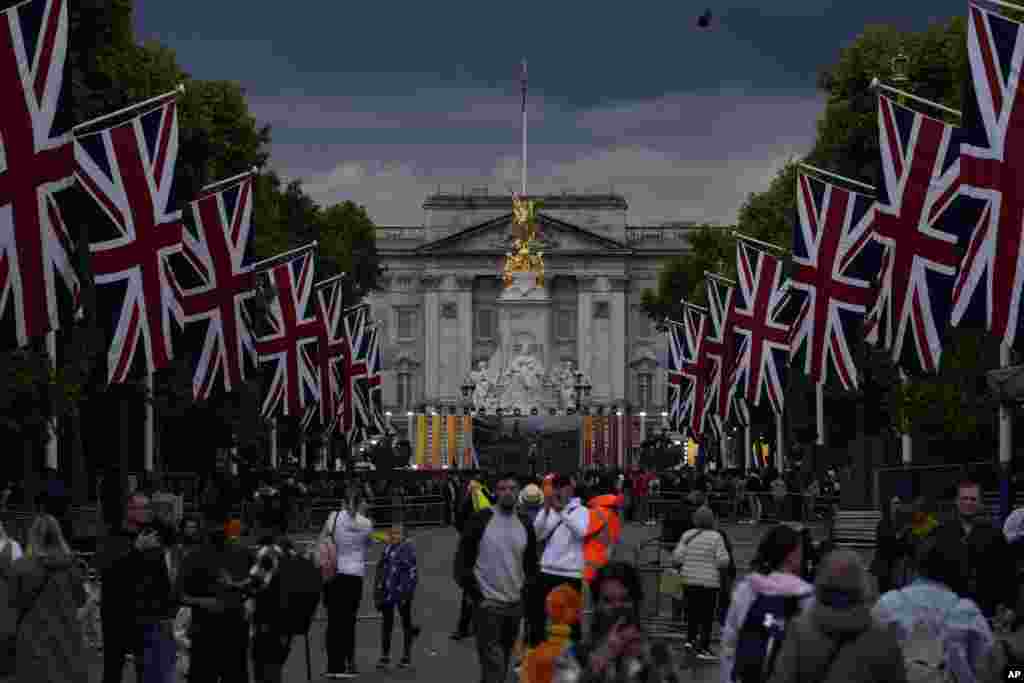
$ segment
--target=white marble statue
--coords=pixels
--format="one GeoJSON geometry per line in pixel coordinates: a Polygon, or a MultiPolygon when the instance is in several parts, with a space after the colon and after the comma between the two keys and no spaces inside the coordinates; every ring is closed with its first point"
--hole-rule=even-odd
{"type": "Polygon", "coordinates": [[[488,404],[492,385],[488,370],[487,362],[483,361],[479,361],[477,370],[470,372],[470,380],[474,387],[472,398],[474,409],[488,408],[488,404]]]}
{"type": "Polygon", "coordinates": [[[560,394],[563,404],[563,408],[573,407],[575,403],[575,395],[574,388],[576,380],[575,377],[575,372],[572,361],[567,361],[563,363],[558,375],[558,383],[560,394]]]}
{"type": "Polygon", "coordinates": [[[505,389],[500,400],[500,407],[504,410],[514,410],[518,408],[525,414],[529,413],[530,409],[541,405],[543,398],[543,387],[544,367],[540,360],[534,355],[532,347],[526,347],[522,344],[516,344],[514,348],[514,356],[503,373],[505,389]]]}

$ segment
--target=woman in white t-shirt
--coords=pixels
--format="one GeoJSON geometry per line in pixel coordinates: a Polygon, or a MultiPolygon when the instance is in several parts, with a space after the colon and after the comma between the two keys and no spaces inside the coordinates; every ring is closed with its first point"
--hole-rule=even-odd
{"type": "Polygon", "coordinates": [[[362,597],[366,563],[366,551],[372,541],[373,524],[367,516],[368,505],[357,493],[339,511],[328,516],[322,534],[326,536],[333,536],[337,551],[336,575],[326,584],[326,596],[328,619],[326,638],[328,655],[328,678],[352,678],[358,673],[355,664],[355,645],[356,623],[362,597]]]}

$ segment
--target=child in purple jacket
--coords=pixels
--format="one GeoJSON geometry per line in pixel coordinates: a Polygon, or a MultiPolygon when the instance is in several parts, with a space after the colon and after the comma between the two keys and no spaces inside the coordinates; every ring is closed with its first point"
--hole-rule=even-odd
{"type": "Polygon", "coordinates": [[[390,664],[391,638],[394,626],[394,615],[396,607],[401,618],[404,641],[403,656],[399,663],[399,668],[409,668],[411,664],[412,645],[422,629],[412,624],[412,604],[418,579],[416,555],[414,547],[403,535],[402,526],[394,526],[388,531],[385,548],[376,571],[374,596],[377,609],[382,613],[381,653],[377,668],[384,671],[390,664]]]}

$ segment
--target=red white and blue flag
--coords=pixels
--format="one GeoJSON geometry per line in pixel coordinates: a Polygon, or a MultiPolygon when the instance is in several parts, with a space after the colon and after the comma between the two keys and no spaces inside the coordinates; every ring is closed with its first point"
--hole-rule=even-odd
{"type": "Polygon", "coordinates": [[[872,197],[848,190],[801,172],[797,179],[797,197],[798,221],[794,231],[791,289],[800,302],[799,312],[791,328],[790,355],[795,367],[800,367],[816,383],[825,384],[833,374],[845,389],[857,388],[858,382],[857,369],[851,347],[850,336],[861,322],[870,301],[870,280],[879,265],[879,246],[872,240],[876,201],[872,197]]]}
{"type": "Polygon", "coordinates": [[[939,368],[945,329],[950,317],[950,303],[959,256],[957,249],[960,213],[955,210],[961,182],[960,165],[961,129],[898,105],[885,95],[880,95],[878,112],[882,175],[875,224],[875,238],[884,248],[878,287],[866,320],[866,342],[889,352],[893,362],[912,373],[936,373],[939,368]]]}
{"type": "Polygon", "coordinates": [[[261,409],[261,415],[266,418],[277,416],[303,417],[306,407],[319,401],[317,346],[320,335],[321,324],[312,307],[312,294],[315,265],[316,242],[252,266],[257,279],[258,297],[264,292],[270,293],[270,301],[264,321],[267,329],[256,332],[256,349],[260,364],[266,367],[269,375],[268,388],[261,409]]]}
{"type": "Polygon", "coordinates": [[[735,283],[718,275],[706,273],[705,280],[711,325],[707,328],[706,351],[711,361],[708,380],[709,400],[713,402],[710,424],[714,430],[714,438],[718,440],[732,417],[743,418],[736,406],[737,399],[736,390],[738,371],[734,337],[735,307],[735,283]]]}
{"type": "Polygon", "coordinates": [[[370,311],[368,305],[360,305],[342,314],[343,337],[346,348],[341,360],[339,381],[340,385],[339,422],[338,429],[349,444],[355,444],[362,440],[367,431],[368,419],[366,402],[362,400],[360,384],[366,379],[369,373],[369,361],[371,322],[369,318],[370,311]]]}
{"type": "Polygon", "coordinates": [[[357,426],[353,435],[352,443],[383,435],[386,431],[382,401],[381,348],[380,340],[381,328],[379,324],[372,323],[367,326],[365,334],[366,346],[365,350],[366,366],[366,375],[356,380],[356,386],[354,410],[357,426]]]}
{"type": "Polygon", "coordinates": [[[688,347],[684,322],[667,320],[668,327],[667,336],[668,349],[667,364],[667,402],[669,423],[674,431],[681,431],[687,419],[684,399],[685,389],[684,384],[686,380],[681,373],[685,362],[684,354],[688,347]]]}
{"type": "Polygon", "coordinates": [[[755,247],[738,235],[737,244],[737,273],[739,285],[736,292],[734,326],[736,345],[739,392],[748,405],[759,406],[762,396],[767,397],[776,415],[782,414],[784,407],[784,386],[789,349],[790,324],[781,319],[789,285],[783,279],[782,264],[779,258],[755,247]]]}
{"type": "Polygon", "coordinates": [[[82,188],[93,198],[108,219],[106,234],[90,235],[91,261],[101,313],[111,311],[106,327],[109,335],[108,382],[117,383],[165,367],[173,357],[172,321],[180,327],[182,314],[168,258],[182,251],[181,211],[172,211],[174,177],[178,151],[178,91],[173,91],[117,116],[123,122],[97,130],[100,119],[74,127],[75,176],[82,188]]]}
{"type": "Polygon", "coordinates": [[[204,335],[193,378],[193,395],[198,401],[207,399],[216,385],[228,392],[238,389],[258,364],[250,312],[247,302],[254,296],[255,279],[245,257],[251,240],[252,195],[255,172],[248,172],[204,188],[198,198],[190,204],[196,233],[185,228],[182,235],[184,259],[190,272],[178,278],[179,293],[186,329],[205,323],[204,335]]]}
{"type": "Polygon", "coordinates": [[[0,174],[0,322],[3,328],[3,347],[23,346],[50,330],[59,329],[57,280],[61,280],[75,310],[78,306],[80,287],[72,262],[73,247],[54,195],[73,184],[74,163],[70,135],[57,129],[68,37],[68,9],[66,0],[30,0],[0,13],[0,174]]]}
{"type": "Polygon", "coordinates": [[[705,435],[706,430],[715,428],[710,424],[710,414],[714,397],[711,385],[714,360],[709,353],[709,328],[711,324],[707,310],[684,302],[682,346],[682,363],[679,369],[682,407],[681,417],[695,440],[701,440],[705,435]]]}
{"type": "Polygon", "coordinates": [[[1021,295],[1024,288],[1024,194],[1021,190],[1021,179],[1024,175],[1024,106],[1016,100],[1020,92],[1021,65],[1024,60],[1024,37],[1021,23],[1008,18],[990,4],[970,2],[967,25],[968,57],[971,75],[970,87],[964,102],[964,142],[961,146],[961,193],[980,204],[959,221],[967,230],[962,243],[966,249],[953,287],[951,319],[954,326],[982,325],[994,336],[1011,347],[1019,344],[1021,324],[1021,295]]]}
{"type": "Polygon", "coordinates": [[[317,301],[317,314],[321,322],[321,336],[318,346],[318,371],[320,398],[317,406],[310,406],[307,410],[306,430],[312,424],[314,411],[326,435],[332,434],[337,429],[342,397],[342,368],[345,364],[345,356],[348,351],[347,340],[344,334],[344,302],[343,297],[344,275],[339,275],[314,284],[317,301]]]}

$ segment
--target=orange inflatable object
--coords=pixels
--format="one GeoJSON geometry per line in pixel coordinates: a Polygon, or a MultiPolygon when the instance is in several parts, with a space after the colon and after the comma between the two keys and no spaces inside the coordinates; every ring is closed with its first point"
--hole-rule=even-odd
{"type": "Polygon", "coordinates": [[[563,584],[550,592],[546,599],[545,606],[550,622],[548,629],[548,638],[528,654],[520,675],[520,683],[551,683],[555,659],[561,654],[569,643],[571,625],[579,622],[582,610],[582,595],[568,584],[563,584]]]}
{"type": "Polygon", "coordinates": [[[624,496],[609,494],[592,498],[588,503],[589,519],[587,531],[583,545],[584,567],[583,579],[589,584],[593,580],[597,570],[608,562],[611,548],[620,541],[622,530],[621,519],[618,512],[624,505],[624,496]]]}
{"type": "Polygon", "coordinates": [[[542,482],[542,490],[546,498],[550,498],[554,494],[553,483],[555,476],[554,474],[550,474],[545,476],[542,482]]]}

